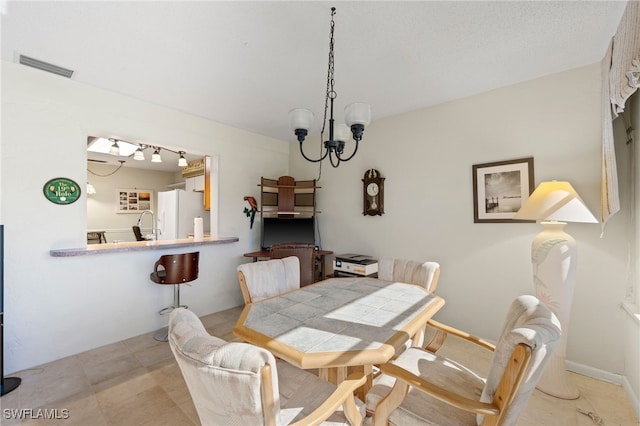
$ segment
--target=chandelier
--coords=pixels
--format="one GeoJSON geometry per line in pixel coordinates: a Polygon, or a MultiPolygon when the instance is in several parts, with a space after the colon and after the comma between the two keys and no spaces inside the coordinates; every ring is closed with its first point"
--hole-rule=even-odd
{"type": "Polygon", "coordinates": [[[301,155],[309,162],[320,162],[328,156],[331,164],[334,168],[339,166],[341,161],[348,161],[355,156],[358,149],[358,145],[361,140],[365,126],[369,125],[371,118],[370,105],[358,102],[349,104],[345,108],[345,124],[341,124],[334,127],[334,101],[337,96],[334,86],[334,33],[335,23],[334,18],[336,7],[331,7],[331,14],[328,69],[327,76],[327,87],[326,91],[323,124],[321,132],[321,140],[323,137],[327,120],[327,110],[330,110],[329,127],[329,139],[324,142],[324,152],[319,159],[311,159],[303,152],[303,143],[314,121],[314,114],[309,109],[297,108],[290,111],[289,116],[290,125],[299,142],[301,155]],[[356,142],[352,153],[345,158],[344,153],[345,143],[352,137],[356,142]]]}

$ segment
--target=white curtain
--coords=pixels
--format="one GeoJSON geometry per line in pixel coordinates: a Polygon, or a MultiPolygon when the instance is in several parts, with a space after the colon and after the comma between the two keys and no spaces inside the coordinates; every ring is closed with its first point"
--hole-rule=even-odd
{"type": "Polygon", "coordinates": [[[617,31],[610,44],[602,63],[603,93],[603,134],[601,178],[601,221],[603,228],[608,219],[616,213],[620,208],[612,122],[624,109],[626,101],[637,89],[633,76],[640,72],[640,2],[636,0],[629,0],[617,31]]]}

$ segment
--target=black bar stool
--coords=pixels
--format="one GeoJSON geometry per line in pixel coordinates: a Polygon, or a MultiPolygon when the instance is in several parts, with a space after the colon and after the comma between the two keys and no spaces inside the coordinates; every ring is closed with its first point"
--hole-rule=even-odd
{"type": "MultiPolygon", "coordinates": [[[[166,314],[179,307],[188,308],[186,305],[180,305],[180,285],[196,280],[198,278],[199,256],[199,252],[192,252],[192,253],[164,255],[155,263],[154,270],[150,275],[150,280],[158,284],[174,286],[174,298],[173,305],[165,308],[159,311],[160,315],[166,314]]],[[[168,327],[164,327],[154,334],[154,339],[164,342],[168,342],[168,327]]]]}

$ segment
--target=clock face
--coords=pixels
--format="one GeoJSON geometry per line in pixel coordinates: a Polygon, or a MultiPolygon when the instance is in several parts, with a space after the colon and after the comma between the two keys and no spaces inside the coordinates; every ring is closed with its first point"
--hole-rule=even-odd
{"type": "Polygon", "coordinates": [[[375,196],[377,195],[379,191],[379,187],[378,184],[374,183],[370,183],[367,187],[367,194],[370,196],[375,196]]]}

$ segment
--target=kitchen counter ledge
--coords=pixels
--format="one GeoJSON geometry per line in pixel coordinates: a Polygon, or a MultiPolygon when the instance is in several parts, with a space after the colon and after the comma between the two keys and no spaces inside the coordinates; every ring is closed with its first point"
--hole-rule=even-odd
{"type": "Polygon", "coordinates": [[[109,253],[155,250],[197,246],[230,243],[239,241],[239,237],[205,237],[198,240],[191,238],[171,240],[141,241],[99,244],[91,244],[81,248],[57,249],[50,250],[51,257],[65,257],[91,255],[109,253]]]}

